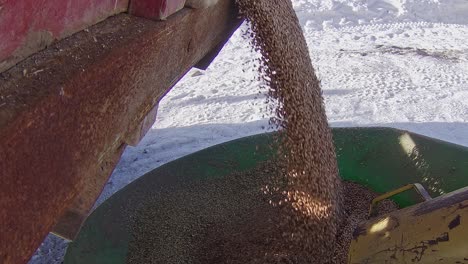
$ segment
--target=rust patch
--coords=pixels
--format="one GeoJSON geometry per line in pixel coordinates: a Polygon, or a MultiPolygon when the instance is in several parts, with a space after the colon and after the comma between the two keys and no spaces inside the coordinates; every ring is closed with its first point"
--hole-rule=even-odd
{"type": "Polygon", "coordinates": [[[0,78],[0,170],[2,180],[0,206],[0,263],[25,263],[61,216],[71,225],[56,225],[61,228],[78,230],[80,221],[74,221],[78,217],[84,219],[104,185],[117,160],[112,158],[114,154],[122,149],[125,137],[136,129],[164,94],[197,62],[226,37],[224,33],[239,25],[233,0],[224,0],[211,10],[181,10],[162,23],[123,14],[118,15],[58,43],[18,64],[0,78]],[[194,49],[188,54],[185,48],[190,39],[194,40],[194,49]]]}

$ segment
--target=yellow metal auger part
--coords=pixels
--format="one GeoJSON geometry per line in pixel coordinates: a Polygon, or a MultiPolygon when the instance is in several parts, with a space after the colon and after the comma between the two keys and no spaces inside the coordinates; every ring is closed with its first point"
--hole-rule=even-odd
{"type": "Polygon", "coordinates": [[[468,187],[459,190],[389,214],[370,220],[359,225],[354,232],[349,254],[349,264],[359,264],[370,263],[374,264],[383,263],[468,263],[468,187]]]}

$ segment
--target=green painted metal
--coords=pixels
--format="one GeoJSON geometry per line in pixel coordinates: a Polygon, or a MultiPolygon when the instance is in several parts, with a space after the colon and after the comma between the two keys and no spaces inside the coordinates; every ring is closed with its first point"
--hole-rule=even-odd
{"type": "MultiPolygon", "coordinates": [[[[346,128],[344,129],[334,129],[335,146],[337,151],[340,174],[343,179],[353,181],[364,185],[380,193],[389,191],[410,183],[421,183],[433,198],[463,187],[468,186],[468,148],[419,135],[414,133],[388,128],[346,128]],[[414,144],[414,148],[408,151],[408,145],[414,144]]],[[[419,196],[410,192],[393,198],[402,208],[420,202],[419,196]]]]}
{"type": "MultiPolygon", "coordinates": [[[[154,194],[155,190],[170,188],[176,179],[186,181],[202,181],[217,177],[224,177],[232,172],[251,169],[259,162],[270,159],[275,152],[271,145],[275,133],[270,133],[239,139],[203,150],[167,164],[145,175],[114,195],[94,211],[84,225],[77,239],[69,246],[64,263],[85,263],[114,264],[125,263],[131,233],[130,229],[133,222],[132,216],[138,210],[140,201],[154,194]]],[[[468,186],[468,148],[429,138],[409,132],[388,128],[335,128],[333,132],[340,173],[343,179],[360,183],[378,192],[386,192],[409,183],[421,183],[433,197],[468,186]]],[[[419,197],[410,192],[396,196],[394,199],[400,206],[405,207],[419,202],[419,197]]]]}

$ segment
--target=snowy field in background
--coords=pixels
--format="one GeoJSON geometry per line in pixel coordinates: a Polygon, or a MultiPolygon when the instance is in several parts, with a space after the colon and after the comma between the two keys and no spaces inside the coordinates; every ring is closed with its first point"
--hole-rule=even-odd
{"type": "MultiPolygon", "coordinates": [[[[308,42],[313,63],[321,80],[329,122],[333,126],[385,126],[405,129],[462,145],[468,146],[468,15],[468,0],[292,0],[308,42]]],[[[192,70],[161,102],[156,123],[137,148],[128,147],[99,200],[99,203],[129,183],[158,166],[188,154],[216,144],[246,136],[264,132],[268,125],[268,113],[266,109],[264,91],[260,91],[256,76],[252,69],[256,55],[251,52],[248,42],[242,39],[242,27],[233,37],[207,71],[192,70]]],[[[62,240],[49,236],[29,263],[60,263],[67,246],[62,240]]]]}

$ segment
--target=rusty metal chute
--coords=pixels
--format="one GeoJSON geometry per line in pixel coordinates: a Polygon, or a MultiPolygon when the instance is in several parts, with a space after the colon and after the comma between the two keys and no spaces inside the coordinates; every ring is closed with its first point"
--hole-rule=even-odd
{"type": "Polygon", "coordinates": [[[222,0],[215,6],[206,10],[182,9],[184,1],[148,0],[130,0],[130,10],[127,14],[128,1],[86,0],[73,1],[49,0],[42,6],[35,5],[32,0],[8,0],[1,6],[0,27],[0,38],[9,44],[0,46],[0,61],[3,68],[0,79],[0,168],[2,183],[0,187],[0,234],[0,263],[25,263],[50,230],[67,239],[74,239],[127,144],[135,144],[142,136],[154,118],[158,102],[189,69],[201,61],[205,63],[214,56],[240,24],[234,1],[222,0]],[[12,16],[27,18],[28,33],[17,31],[12,16]],[[42,42],[30,42],[29,33],[34,31],[50,33],[52,40],[41,38],[42,42]],[[15,32],[15,38],[9,38],[8,32],[15,32]],[[30,49],[26,52],[23,45],[29,45],[30,49]],[[139,13],[144,7],[145,13],[139,13]]]}

